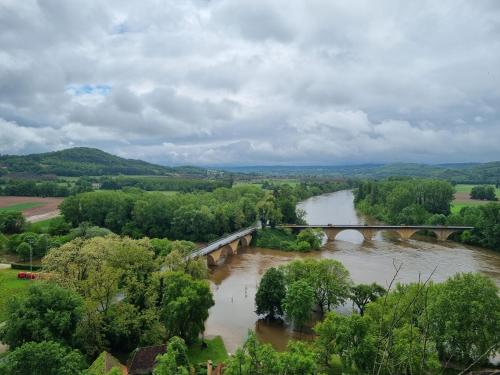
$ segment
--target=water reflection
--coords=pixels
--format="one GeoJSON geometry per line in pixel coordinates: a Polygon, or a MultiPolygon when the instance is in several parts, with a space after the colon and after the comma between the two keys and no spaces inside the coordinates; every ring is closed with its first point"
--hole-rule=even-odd
{"type": "MultiPolygon", "coordinates": [[[[261,340],[272,344],[278,349],[283,349],[290,338],[304,338],[309,336],[291,330],[287,325],[260,321],[255,313],[254,298],[258,284],[263,274],[268,268],[286,263],[297,258],[330,258],[340,260],[349,271],[353,280],[357,283],[362,282],[366,283],[377,282],[382,285],[387,285],[393,277],[395,264],[403,266],[397,280],[403,282],[409,282],[428,277],[434,271],[433,280],[440,282],[456,272],[480,271],[491,277],[500,285],[500,255],[494,252],[451,242],[439,242],[427,237],[417,237],[408,241],[400,241],[396,234],[385,232],[379,232],[372,241],[366,241],[358,231],[349,230],[339,233],[335,241],[326,243],[321,251],[303,254],[256,248],[250,248],[228,258],[225,264],[213,269],[210,276],[216,306],[211,308],[206,331],[206,335],[222,335],[228,349],[231,353],[243,342],[248,329],[254,329],[261,340]]],[[[306,218],[309,223],[354,224],[364,223],[365,219],[357,214],[353,206],[353,195],[348,190],[308,199],[299,206],[307,212],[306,218]]],[[[350,309],[350,306],[344,306],[342,310],[350,309]]]]}

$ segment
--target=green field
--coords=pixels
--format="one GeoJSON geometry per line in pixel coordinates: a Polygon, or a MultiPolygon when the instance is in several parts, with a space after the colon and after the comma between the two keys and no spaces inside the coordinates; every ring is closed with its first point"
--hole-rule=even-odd
{"type": "MultiPolygon", "coordinates": [[[[469,184],[457,184],[456,186],[455,184],[455,189],[457,192],[461,192],[470,193],[473,187],[479,185],[469,184]]],[[[495,188],[497,197],[500,197],[500,188],[495,188]]],[[[494,186],[493,184],[492,186],[494,186]]]]}
{"type": "Polygon", "coordinates": [[[19,295],[25,293],[28,286],[35,281],[27,280],[17,279],[17,275],[20,270],[15,270],[8,268],[10,269],[0,269],[0,323],[6,319],[6,308],[7,302],[9,298],[15,295],[19,295]]]}
{"type": "Polygon", "coordinates": [[[28,202],[24,203],[20,203],[0,208],[0,212],[21,212],[21,211],[41,206],[45,205],[45,203],[43,202],[28,202]]]}
{"type": "Polygon", "coordinates": [[[188,351],[188,355],[190,362],[194,364],[206,362],[211,359],[215,363],[219,363],[224,361],[228,358],[228,354],[225,347],[223,340],[220,336],[216,336],[216,337],[210,340],[205,338],[205,342],[207,343],[208,347],[202,350],[199,342],[193,345],[188,351]]]}

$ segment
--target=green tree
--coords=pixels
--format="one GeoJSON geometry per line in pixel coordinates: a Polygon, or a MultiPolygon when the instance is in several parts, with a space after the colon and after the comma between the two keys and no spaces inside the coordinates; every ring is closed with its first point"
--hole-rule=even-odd
{"type": "Polygon", "coordinates": [[[7,305],[7,321],[2,334],[2,340],[13,348],[30,341],[38,342],[50,340],[62,343],[71,346],[74,340],[76,327],[83,314],[83,299],[73,291],[62,288],[54,284],[40,282],[29,286],[26,296],[11,299],[7,305]]]}
{"type": "Polygon", "coordinates": [[[288,319],[299,329],[310,319],[314,301],[314,289],[304,280],[300,280],[294,282],[289,285],[286,295],[283,301],[283,309],[288,319]]]}
{"type": "Polygon", "coordinates": [[[0,232],[7,234],[19,233],[23,231],[27,222],[21,212],[0,212],[0,232]]]}
{"type": "Polygon", "coordinates": [[[321,243],[323,236],[323,232],[320,230],[309,228],[308,229],[302,230],[297,236],[297,242],[305,241],[309,244],[309,248],[313,249],[318,250],[321,248],[321,243]]]}
{"type": "Polygon", "coordinates": [[[318,336],[315,343],[318,349],[321,362],[328,369],[335,367],[334,358],[340,358],[342,363],[343,373],[351,374],[356,373],[371,373],[373,367],[376,354],[377,340],[370,320],[363,316],[354,314],[349,316],[340,315],[334,312],[329,312],[323,321],[317,324],[314,329],[318,336]]]}
{"type": "Polygon", "coordinates": [[[157,364],[153,372],[154,375],[188,375],[190,372],[190,365],[187,354],[187,348],[183,339],[174,335],[169,341],[167,347],[167,352],[157,358],[157,364]]]}
{"type": "Polygon", "coordinates": [[[287,346],[287,350],[279,354],[280,370],[280,374],[289,374],[312,375],[318,374],[318,370],[316,354],[306,343],[298,341],[290,341],[287,346]]]}
{"type": "Polygon", "coordinates": [[[364,309],[367,304],[375,300],[381,296],[386,292],[384,288],[376,283],[370,284],[358,284],[352,287],[351,290],[350,298],[359,310],[360,315],[364,315],[364,309]]]}
{"type": "Polygon", "coordinates": [[[32,247],[29,243],[25,242],[23,242],[17,247],[16,251],[19,257],[24,261],[28,260],[30,258],[30,254],[32,254],[32,247]]]}
{"type": "Polygon", "coordinates": [[[28,342],[10,352],[0,363],[0,373],[6,375],[75,375],[82,374],[82,372],[87,366],[83,357],[80,352],[51,341],[43,341],[38,343],[34,342],[28,342]]]}
{"type": "Polygon", "coordinates": [[[486,362],[488,356],[500,347],[500,298],[498,294],[498,289],[491,279],[479,274],[466,273],[455,275],[442,284],[436,285],[432,292],[432,297],[429,306],[429,329],[441,356],[467,364],[477,361],[486,362]]]}
{"type": "Polygon", "coordinates": [[[316,260],[312,259],[300,260],[291,262],[283,267],[286,279],[288,284],[296,281],[303,280],[313,289],[314,295],[314,302],[319,307],[321,315],[345,302],[349,295],[351,281],[347,269],[338,261],[331,259],[316,260]]]}
{"type": "Polygon", "coordinates": [[[252,331],[249,331],[248,337],[243,346],[236,351],[235,355],[229,358],[227,362],[227,366],[225,370],[225,374],[232,375],[281,375],[279,356],[277,352],[268,344],[260,344],[255,335],[252,331]]]}
{"type": "Polygon", "coordinates": [[[178,336],[184,339],[188,343],[193,343],[200,333],[204,331],[204,326],[205,322],[208,317],[208,309],[215,304],[208,283],[204,280],[195,280],[189,275],[179,272],[165,272],[160,277],[157,292],[161,310],[161,320],[165,326],[168,337],[178,336]]]}
{"type": "Polygon", "coordinates": [[[260,315],[267,314],[272,320],[277,315],[282,315],[283,313],[282,302],[286,294],[286,285],[284,276],[281,270],[274,268],[269,268],[262,278],[255,296],[256,313],[260,315]]]}

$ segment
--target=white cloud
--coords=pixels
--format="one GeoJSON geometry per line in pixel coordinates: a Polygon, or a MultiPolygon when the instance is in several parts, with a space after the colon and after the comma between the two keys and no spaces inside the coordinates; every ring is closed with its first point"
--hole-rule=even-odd
{"type": "Polygon", "coordinates": [[[496,1],[473,2],[435,1],[410,2],[372,1],[349,2],[313,0],[289,1],[242,0],[134,1],[115,0],[104,3],[93,0],[77,3],[60,0],[24,1],[0,1],[0,153],[29,153],[77,145],[95,146],[130,157],[138,157],[162,163],[231,164],[315,163],[328,164],[404,161],[446,162],[500,160],[500,152],[496,140],[500,135],[500,7],[496,1]]]}

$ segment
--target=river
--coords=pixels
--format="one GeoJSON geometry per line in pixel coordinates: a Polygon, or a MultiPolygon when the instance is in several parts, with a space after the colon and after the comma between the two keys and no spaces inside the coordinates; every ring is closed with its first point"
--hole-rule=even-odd
{"type": "MultiPolygon", "coordinates": [[[[289,262],[297,258],[330,258],[338,260],[349,270],[352,280],[356,283],[367,283],[376,282],[384,286],[390,282],[394,275],[396,265],[403,266],[396,280],[403,282],[410,282],[425,279],[432,274],[432,280],[441,281],[458,272],[481,272],[489,276],[500,286],[500,254],[484,249],[476,248],[453,242],[437,242],[432,238],[415,236],[407,241],[401,241],[391,233],[379,232],[371,242],[364,241],[362,235],[354,230],[340,232],[335,241],[325,243],[321,250],[309,253],[297,253],[258,248],[248,248],[235,255],[228,258],[225,263],[211,270],[210,278],[215,304],[210,310],[206,326],[205,335],[220,335],[224,340],[227,349],[231,354],[243,342],[249,329],[254,329],[261,341],[270,343],[276,348],[282,351],[290,338],[308,338],[293,331],[285,325],[271,324],[261,321],[255,313],[254,298],[259,281],[268,268],[289,262]]],[[[351,191],[341,191],[310,198],[299,204],[299,208],[305,210],[307,222],[311,224],[363,224],[367,220],[356,212],[353,203],[353,195],[351,191]]]]}

